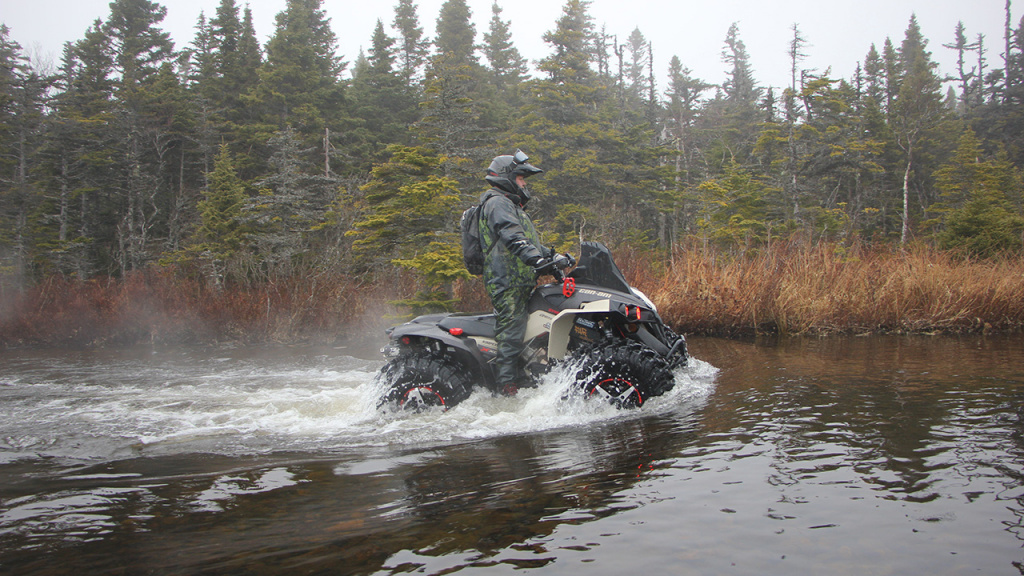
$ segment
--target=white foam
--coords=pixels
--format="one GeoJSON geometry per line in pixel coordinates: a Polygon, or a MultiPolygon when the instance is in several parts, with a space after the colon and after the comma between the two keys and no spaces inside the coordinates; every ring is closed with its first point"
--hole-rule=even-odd
{"type": "Polygon", "coordinates": [[[322,357],[311,363],[307,357],[303,364],[215,359],[196,363],[183,358],[169,363],[139,359],[89,373],[86,381],[81,380],[82,370],[67,370],[73,376],[37,381],[18,377],[18,400],[8,402],[0,393],[0,437],[7,448],[25,457],[48,455],[103,458],[128,450],[134,453],[170,453],[204,451],[233,455],[271,451],[329,451],[354,447],[447,443],[558,429],[679,409],[706,397],[714,383],[715,368],[696,359],[676,374],[676,387],[666,395],[649,400],[641,410],[621,411],[601,402],[588,402],[567,393],[572,383],[571,376],[557,369],[544,377],[537,388],[523,390],[514,398],[497,397],[481,388],[453,409],[415,414],[381,412],[374,408],[382,390],[375,380],[377,363],[344,358],[322,357]]]}

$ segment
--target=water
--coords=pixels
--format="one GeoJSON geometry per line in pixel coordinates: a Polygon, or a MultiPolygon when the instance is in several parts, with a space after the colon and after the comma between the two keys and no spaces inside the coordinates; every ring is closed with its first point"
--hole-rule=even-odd
{"type": "Polygon", "coordinates": [[[537,568],[553,574],[619,574],[657,570],[674,574],[1024,574],[1024,337],[874,337],[753,343],[691,338],[691,350],[699,360],[676,374],[676,390],[631,413],[562,397],[568,380],[558,373],[513,400],[478,394],[449,412],[407,416],[377,413],[373,375],[381,362],[371,354],[309,348],[196,351],[0,352],[0,574],[391,574],[508,573],[537,568]]]}

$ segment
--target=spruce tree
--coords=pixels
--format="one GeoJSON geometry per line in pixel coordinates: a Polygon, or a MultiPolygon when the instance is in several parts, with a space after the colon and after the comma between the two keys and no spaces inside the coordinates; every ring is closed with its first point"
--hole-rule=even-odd
{"type": "Polygon", "coordinates": [[[932,61],[926,48],[927,42],[921,34],[916,17],[912,16],[898,55],[898,89],[891,114],[893,132],[899,147],[903,152],[902,194],[903,208],[900,238],[901,243],[907,242],[910,231],[911,190],[916,186],[919,194],[923,194],[923,181],[928,175],[923,171],[914,174],[923,159],[924,148],[930,131],[938,127],[944,119],[947,112],[942,102],[941,81],[935,73],[936,64],[932,61]]]}
{"type": "Polygon", "coordinates": [[[33,243],[30,216],[39,200],[32,172],[39,160],[38,149],[42,145],[44,96],[48,87],[46,81],[36,72],[22,53],[21,46],[9,38],[9,29],[0,23],[0,224],[0,245],[5,262],[0,259],[0,274],[7,271],[15,287],[20,287],[29,272],[29,261],[33,243]]]}
{"type": "Polygon", "coordinates": [[[628,90],[631,96],[639,102],[644,102],[652,100],[649,96],[654,88],[651,84],[651,79],[648,72],[653,58],[650,44],[638,28],[634,28],[627,40],[626,47],[629,53],[629,61],[627,67],[628,90]]]}
{"type": "Polygon", "coordinates": [[[898,53],[890,38],[887,37],[883,45],[882,60],[885,82],[885,104],[884,108],[888,121],[892,122],[892,118],[895,113],[895,102],[898,96],[900,81],[900,71],[898,61],[898,53]]]}
{"type": "Polygon", "coordinates": [[[196,35],[192,43],[185,53],[188,63],[185,80],[189,93],[189,109],[193,118],[194,125],[193,138],[197,141],[202,169],[205,174],[211,169],[216,143],[219,138],[222,111],[216,101],[218,93],[217,87],[219,68],[215,54],[215,43],[211,27],[206,20],[205,15],[201,12],[196,27],[196,35]]]}
{"type": "Polygon", "coordinates": [[[222,0],[216,9],[216,16],[210,20],[211,33],[217,53],[218,67],[223,75],[227,75],[227,71],[235,69],[239,53],[242,31],[242,23],[239,17],[239,10],[234,0],[222,0]]]}
{"type": "Polygon", "coordinates": [[[745,44],[740,37],[738,23],[733,23],[728,30],[722,54],[722,60],[730,67],[726,70],[727,78],[722,87],[725,94],[726,100],[737,107],[751,108],[757,105],[761,92],[756,83],[745,44]]]}
{"type": "Polygon", "coordinates": [[[195,87],[195,91],[202,94],[203,99],[209,99],[209,94],[212,90],[214,81],[218,74],[218,67],[214,53],[215,43],[211,27],[207,21],[205,14],[201,12],[195,27],[196,34],[190,46],[186,51],[189,62],[186,76],[188,84],[195,87]]]}
{"type": "Polygon", "coordinates": [[[501,98],[515,97],[515,88],[526,79],[528,72],[526,60],[512,43],[509,23],[503,18],[503,11],[496,1],[492,4],[492,17],[490,21],[489,31],[483,35],[484,45],[484,53],[489,64],[491,81],[501,98]]]}
{"type": "Polygon", "coordinates": [[[251,9],[247,5],[244,11],[238,48],[237,67],[233,74],[238,77],[239,93],[244,92],[253,88],[258,80],[258,72],[263,60],[263,54],[258,40],[256,36],[251,9]]]}
{"type": "Polygon", "coordinates": [[[746,250],[760,246],[771,240],[773,226],[780,224],[779,220],[771,218],[768,197],[775,193],[767,183],[735,163],[729,163],[725,167],[721,176],[703,181],[696,189],[695,196],[699,205],[697,227],[705,243],[713,243],[724,249],[737,249],[746,250]]]}
{"type": "Polygon", "coordinates": [[[199,263],[204,275],[213,286],[220,287],[227,278],[228,263],[235,258],[245,241],[245,229],[242,223],[242,211],[247,199],[245,188],[235,169],[233,157],[227,144],[222,144],[215,160],[213,170],[207,177],[208,185],[197,205],[200,221],[194,237],[194,243],[187,252],[199,263]]]}
{"type": "MultiPolygon", "coordinates": [[[[237,85],[237,92],[232,93],[231,108],[225,111],[225,132],[229,135],[228,140],[240,146],[252,141],[252,127],[259,123],[259,108],[252,106],[254,100],[247,97],[257,90],[260,80],[260,74],[263,64],[263,53],[255,32],[251,10],[248,6],[244,9],[237,57],[234,63],[234,68],[225,70],[226,77],[236,79],[230,83],[237,85]]],[[[240,162],[239,169],[242,176],[251,175],[252,168],[247,168],[240,162]]],[[[248,164],[257,164],[250,159],[248,164]]]]}
{"type": "MultiPolygon", "coordinates": [[[[544,39],[551,47],[551,54],[540,61],[539,66],[543,76],[526,83],[527,102],[509,138],[509,146],[523,146],[545,170],[545,174],[529,183],[536,190],[538,199],[534,204],[540,207],[545,218],[555,220],[559,210],[573,211],[581,216],[569,219],[574,229],[558,230],[569,237],[578,236],[586,214],[598,208],[595,201],[602,196],[609,176],[604,165],[598,161],[599,138],[610,134],[607,126],[601,124],[597,111],[605,93],[599,89],[590,61],[593,35],[593,21],[587,9],[588,4],[579,0],[567,0],[555,28],[544,34],[544,39]]],[[[596,210],[589,216],[592,223],[597,215],[596,210]]]]}
{"type": "Polygon", "coordinates": [[[525,60],[513,43],[509,25],[496,1],[492,6],[492,14],[488,32],[484,34],[483,52],[488,64],[486,82],[481,88],[481,128],[492,134],[502,134],[507,131],[512,121],[518,113],[521,105],[522,83],[528,78],[528,68],[525,60]]]}
{"type": "Polygon", "coordinates": [[[423,29],[420,24],[416,5],[414,0],[400,0],[395,8],[394,28],[398,31],[398,58],[403,79],[408,87],[413,88],[417,87],[422,79],[421,74],[428,55],[430,42],[423,35],[423,29]]]}
{"type": "Polygon", "coordinates": [[[399,303],[410,307],[416,312],[450,309],[454,303],[451,299],[451,281],[469,276],[463,266],[455,219],[460,198],[456,180],[443,175],[442,159],[427,148],[393,145],[388,148],[389,160],[373,167],[371,180],[361,190],[365,194],[359,204],[361,215],[347,235],[353,238],[353,251],[363,266],[375,268],[392,264],[415,270],[421,275],[425,287],[414,298],[399,303]]]}
{"type": "Polygon", "coordinates": [[[483,72],[476,55],[475,30],[471,20],[471,12],[465,0],[445,0],[438,17],[435,41],[436,54],[429,62],[422,105],[423,116],[416,126],[417,134],[443,157],[444,174],[469,183],[486,153],[482,151],[484,134],[480,124],[479,90],[483,72]]]}
{"type": "Polygon", "coordinates": [[[115,121],[113,66],[110,56],[108,38],[102,29],[102,22],[97,20],[80,41],[66,44],[57,78],[48,129],[49,137],[45,153],[49,166],[51,194],[54,198],[54,209],[49,215],[50,222],[56,222],[57,230],[49,235],[42,248],[48,252],[55,270],[87,279],[96,269],[107,269],[114,244],[114,232],[110,216],[112,188],[110,178],[116,160],[122,153],[123,135],[118,131],[115,121]]]}
{"type": "Polygon", "coordinates": [[[118,160],[116,180],[110,184],[118,193],[116,238],[118,265],[121,273],[140,268],[152,258],[154,235],[168,232],[157,227],[161,224],[166,225],[167,207],[171,197],[171,180],[167,177],[172,161],[176,167],[181,156],[168,154],[176,141],[173,125],[181,102],[167,101],[168,92],[175,92],[179,89],[173,70],[174,47],[168,33],[158,27],[166,15],[166,8],[147,0],[116,0],[110,4],[111,12],[102,29],[111,41],[115,78],[114,93],[120,130],[123,135],[123,156],[118,160]]]}
{"type": "Polygon", "coordinates": [[[867,133],[858,111],[857,93],[853,86],[846,81],[829,78],[827,70],[822,76],[807,76],[800,96],[806,112],[806,119],[794,128],[797,155],[794,169],[808,192],[798,198],[800,211],[806,214],[805,222],[814,226],[817,231],[833,232],[830,222],[844,209],[856,214],[866,207],[862,183],[883,172],[881,163],[884,144],[867,133]]]}
{"type": "Polygon", "coordinates": [[[957,25],[954,32],[954,42],[942,45],[957,52],[957,73],[955,80],[959,83],[960,93],[958,101],[960,114],[967,115],[974,106],[975,102],[974,94],[976,69],[967,70],[969,52],[977,49],[977,45],[968,41],[964,24],[961,20],[957,25]]]}
{"type": "MultiPolygon", "coordinates": [[[[402,72],[395,69],[396,59],[395,40],[386,34],[382,22],[378,20],[371,42],[369,57],[356,67],[350,94],[354,112],[360,123],[358,140],[367,147],[359,152],[369,162],[375,161],[388,145],[407,143],[410,135],[409,127],[415,121],[418,110],[411,91],[402,78],[402,72]]],[[[349,138],[349,148],[354,151],[354,138],[349,138]]]]}
{"type": "MultiPolygon", "coordinates": [[[[995,70],[985,76],[982,71],[977,74],[976,81],[974,114],[971,120],[984,140],[998,143],[1005,148],[1011,160],[1019,165],[1024,164],[1024,17],[1022,17],[1016,30],[1011,30],[1007,45],[1010,51],[1006,61],[1008,71],[995,70]],[[1011,78],[1018,79],[1016,83],[1012,82],[1011,78]]],[[[985,67],[984,38],[980,33],[976,42],[978,54],[977,70],[983,71],[985,67]]]]}
{"type": "MultiPolygon", "coordinates": [[[[865,139],[881,142],[882,148],[878,161],[884,172],[875,172],[861,180],[863,195],[863,206],[859,207],[857,214],[864,222],[863,231],[869,235],[887,236],[899,228],[898,221],[893,218],[900,213],[899,205],[898,185],[893,175],[898,172],[901,154],[895,142],[888,116],[891,101],[889,95],[889,77],[886,61],[872,44],[863,65],[864,75],[863,89],[859,101],[859,119],[865,139]]],[[[891,48],[891,43],[886,40],[886,46],[891,48]]]]}
{"type": "Polygon", "coordinates": [[[585,1],[568,0],[554,29],[544,34],[544,38],[551,46],[551,54],[539,63],[543,77],[527,82],[528,102],[507,141],[510,148],[521,146],[538,161],[546,173],[529,184],[537,191],[536,205],[542,217],[557,224],[553,240],[559,243],[576,242],[583,234],[592,237],[607,235],[618,239],[630,236],[643,243],[656,241],[654,233],[659,217],[658,194],[671,187],[671,168],[658,161],[672,152],[656,145],[654,127],[641,118],[638,122],[623,122],[624,112],[590,66],[595,31],[585,1]]]}
{"type": "Polygon", "coordinates": [[[265,61],[260,69],[258,86],[244,99],[246,104],[257,107],[261,113],[261,124],[252,136],[256,144],[266,143],[273,134],[290,126],[315,159],[323,159],[324,136],[332,129],[339,133],[347,119],[344,97],[344,85],[341,78],[345,65],[337,54],[337,41],[322,6],[322,0],[288,0],[285,10],[277,14],[275,31],[266,47],[265,61]]]}
{"type": "Polygon", "coordinates": [[[245,186],[235,170],[233,156],[227,144],[222,144],[208,180],[209,184],[198,206],[200,221],[196,234],[196,240],[200,242],[203,249],[213,252],[219,258],[226,258],[241,247],[242,241],[240,217],[246,200],[245,186]]]}
{"type": "Polygon", "coordinates": [[[722,52],[722,60],[727,64],[726,79],[722,86],[722,97],[712,102],[712,113],[718,116],[719,143],[715,150],[709,151],[715,164],[721,168],[731,162],[745,163],[749,161],[749,157],[756,141],[759,129],[758,106],[762,91],[756,85],[745,44],[740,38],[738,25],[734,23],[729,27],[722,52]]]}
{"type": "Polygon", "coordinates": [[[233,131],[233,125],[246,121],[247,115],[240,97],[254,89],[258,81],[258,74],[261,61],[261,52],[252,26],[252,15],[248,5],[241,20],[239,10],[234,0],[222,0],[217,8],[215,17],[210,20],[210,31],[216,69],[214,81],[209,94],[217,110],[222,132],[229,133],[233,131]]]}
{"type": "Polygon", "coordinates": [[[1021,248],[1021,235],[1024,230],[1024,219],[1010,201],[1011,196],[1020,199],[1022,191],[1021,172],[1005,160],[985,160],[981,144],[973,130],[967,128],[962,135],[955,156],[936,172],[936,185],[943,197],[944,227],[938,236],[940,246],[947,249],[959,249],[973,256],[986,257],[1021,248]]]}
{"type": "Polygon", "coordinates": [[[703,96],[712,86],[700,79],[693,77],[690,69],[683,66],[678,56],[673,56],[669,63],[667,98],[665,105],[667,128],[672,144],[676,151],[675,160],[676,181],[681,185],[693,181],[699,177],[699,168],[701,164],[702,149],[697,128],[697,122],[703,103],[703,96]]]}
{"type": "Polygon", "coordinates": [[[362,210],[364,215],[355,225],[349,236],[355,237],[354,246],[357,253],[372,260],[388,262],[396,258],[409,258],[420,252],[431,238],[439,238],[447,231],[454,231],[454,207],[458,202],[458,191],[455,180],[443,176],[442,157],[426,148],[393,145],[388,148],[389,160],[373,167],[370,180],[363,188],[362,210]]]}

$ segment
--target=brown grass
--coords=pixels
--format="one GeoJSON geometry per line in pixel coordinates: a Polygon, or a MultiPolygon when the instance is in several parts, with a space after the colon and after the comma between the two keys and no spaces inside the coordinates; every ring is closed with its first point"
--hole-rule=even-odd
{"type": "MultiPolygon", "coordinates": [[[[653,254],[620,247],[614,255],[630,281],[653,298],[665,320],[680,332],[691,334],[741,335],[761,333],[802,334],[904,332],[1019,331],[1024,325],[1024,264],[1020,257],[970,262],[924,246],[906,250],[861,247],[853,250],[834,246],[791,243],[739,257],[698,248],[678,249],[669,263],[653,254]]],[[[123,279],[76,281],[54,276],[0,304],[0,346],[90,346],[152,343],[281,342],[334,343],[375,336],[406,312],[388,303],[409,296],[421,287],[410,271],[379,278],[359,278],[323,273],[308,277],[220,289],[169,268],[131,274],[123,279]]],[[[490,304],[480,279],[456,282],[453,293],[462,311],[490,311],[490,304]]]]}
{"type": "Polygon", "coordinates": [[[862,248],[851,250],[831,245],[808,245],[790,244],[736,258],[697,249],[678,251],[665,273],[657,277],[639,275],[637,281],[658,305],[665,320],[686,333],[726,334],[773,333],[791,334],[824,333],[1013,331],[1024,327],[1024,265],[1020,258],[991,261],[971,261],[925,247],[915,247],[906,251],[862,248]]]}

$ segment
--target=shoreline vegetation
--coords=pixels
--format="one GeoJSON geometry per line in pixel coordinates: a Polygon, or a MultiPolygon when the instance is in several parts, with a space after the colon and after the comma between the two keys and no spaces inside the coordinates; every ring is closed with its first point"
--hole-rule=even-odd
{"type": "MultiPolygon", "coordinates": [[[[770,334],[807,335],[894,333],[1014,333],[1024,328],[1024,260],[1019,256],[974,260],[922,245],[903,250],[893,247],[857,247],[789,242],[737,256],[693,246],[666,254],[620,248],[614,255],[630,282],[653,299],[665,321],[682,334],[736,337],[770,334]]],[[[394,303],[415,293],[420,281],[406,270],[389,277],[361,278],[326,272],[319,275],[245,286],[216,287],[166,266],[133,273],[122,279],[75,281],[56,275],[19,293],[6,295],[0,302],[0,348],[129,346],[140,344],[180,345],[338,344],[380,335],[385,327],[401,321],[408,310],[394,303]]],[[[453,292],[460,312],[479,312],[490,308],[479,279],[456,281],[453,292]]]]}
{"type": "Polygon", "coordinates": [[[154,0],[116,0],[52,63],[37,62],[0,22],[0,347],[112,347],[138,344],[220,346],[263,344],[362,346],[384,341],[383,329],[417,312],[491,310],[481,282],[466,272],[459,246],[459,217],[485,191],[484,173],[494,157],[521,149],[545,174],[531,180],[530,214],[547,246],[577,254],[581,239],[598,240],[609,246],[630,282],[653,298],[666,322],[681,334],[718,336],[1019,332],[1024,323],[1024,21],[1006,3],[1003,39],[985,42],[962,24],[926,34],[912,13],[901,39],[863,30],[863,57],[853,69],[803,66],[813,42],[797,25],[777,40],[776,58],[788,59],[789,86],[768,86],[756,78],[738,20],[722,30],[723,44],[681,58],[647,40],[640,27],[616,29],[594,19],[586,0],[566,0],[557,19],[532,25],[551,51],[532,63],[522,57],[499,2],[475,17],[467,0],[447,0],[424,15],[413,0],[378,6],[382,15],[357,59],[343,58],[323,0],[287,0],[265,42],[255,34],[252,11],[235,0],[218,0],[215,13],[199,12],[193,41],[177,46],[161,28],[168,9],[154,0]],[[717,51],[724,65],[718,79],[697,78],[689,66],[717,51]],[[955,50],[958,69],[941,71],[932,54],[955,50]]]}

